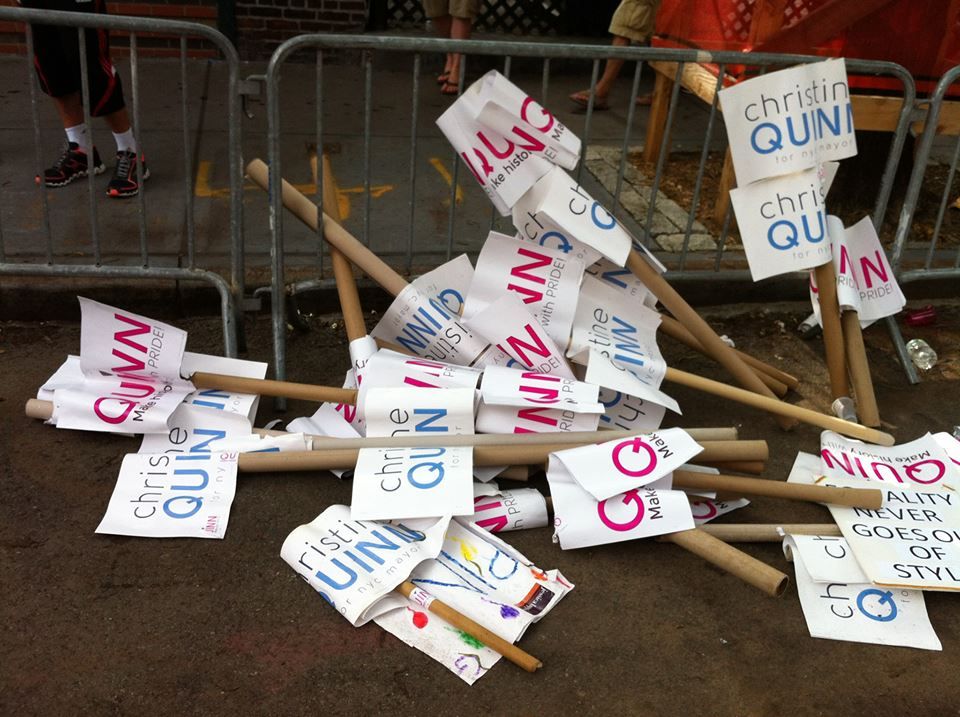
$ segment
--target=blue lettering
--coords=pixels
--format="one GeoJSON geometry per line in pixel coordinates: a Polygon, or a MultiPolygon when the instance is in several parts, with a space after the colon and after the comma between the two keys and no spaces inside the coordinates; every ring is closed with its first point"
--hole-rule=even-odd
{"type": "Polygon", "coordinates": [[[202,498],[191,496],[176,496],[167,500],[163,505],[163,512],[174,519],[183,519],[188,518],[197,513],[202,506],[203,502],[202,498]],[[194,506],[187,512],[179,512],[174,510],[173,505],[179,501],[186,501],[188,505],[194,506]]]}
{"type": "Polygon", "coordinates": [[[423,420],[415,425],[415,432],[448,432],[449,428],[446,426],[434,426],[430,425],[438,420],[447,416],[447,410],[440,408],[435,409],[425,408],[418,408],[413,411],[414,415],[430,414],[430,417],[423,420]]]}
{"type": "Polygon", "coordinates": [[[750,141],[754,151],[760,154],[768,154],[783,148],[782,139],[782,131],[774,124],[767,122],[760,124],[752,130],[750,141]],[[762,148],[758,143],[758,136],[763,129],[768,129],[772,133],[765,148],[762,148]]]}
{"type": "Polygon", "coordinates": [[[339,568],[347,578],[344,582],[338,582],[324,572],[319,570],[315,572],[315,577],[323,582],[335,590],[342,590],[348,588],[356,582],[358,576],[352,569],[346,566],[338,559],[334,558],[330,562],[339,568]]]}

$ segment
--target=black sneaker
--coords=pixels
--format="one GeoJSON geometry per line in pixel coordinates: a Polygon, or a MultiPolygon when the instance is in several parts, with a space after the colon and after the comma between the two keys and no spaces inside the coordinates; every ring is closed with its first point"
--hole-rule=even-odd
{"type": "MultiPolygon", "coordinates": [[[[56,188],[65,186],[76,179],[88,176],[90,171],[87,154],[76,142],[68,142],[67,146],[54,166],[44,170],[43,180],[47,188],[56,188]]],[[[93,174],[98,175],[104,172],[106,168],[102,162],[95,147],[93,151],[93,174]]],[[[38,185],[41,179],[38,175],[35,180],[38,185]]]]}
{"type": "MultiPolygon", "coordinates": [[[[107,186],[106,195],[112,198],[123,198],[135,196],[139,193],[141,180],[138,180],[137,165],[137,157],[135,152],[125,151],[118,151],[116,156],[117,162],[113,177],[107,186]]],[[[139,161],[142,172],[142,180],[148,179],[150,175],[142,154],[139,161]]]]}

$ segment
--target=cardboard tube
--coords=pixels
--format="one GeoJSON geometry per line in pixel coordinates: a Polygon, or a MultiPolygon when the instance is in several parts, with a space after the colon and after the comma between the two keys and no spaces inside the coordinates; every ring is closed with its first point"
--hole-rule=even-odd
{"type": "MultiPolygon", "coordinates": [[[[323,470],[354,467],[359,451],[362,447],[473,446],[473,464],[480,466],[514,465],[541,465],[547,463],[550,453],[571,448],[572,444],[563,442],[545,443],[521,443],[513,440],[513,434],[501,435],[486,434],[433,437],[426,440],[417,440],[411,437],[399,437],[352,439],[333,439],[332,447],[309,451],[293,451],[278,453],[241,453],[239,459],[239,470],[246,472],[276,472],[323,470]],[[351,442],[349,446],[341,445],[347,441],[351,442]]],[[[729,442],[714,444],[703,442],[704,452],[708,454],[713,445],[725,445],[729,442]]],[[[766,450],[765,442],[745,442],[760,445],[766,450]]],[[[757,448],[746,445],[745,451],[757,448]]],[[[547,437],[555,434],[539,434],[547,437]]]]}
{"type": "MultiPolygon", "coordinates": [[[[344,321],[346,336],[351,341],[367,336],[367,331],[352,264],[339,250],[331,244],[330,249],[332,267],[344,321]]],[[[338,225],[342,222],[337,194],[337,185],[333,175],[328,156],[323,153],[322,162],[323,192],[322,197],[323,211],[338,225]]],[[[315,183],[317,177],[316,154],[311,155],[311,164],[315,183]]]]}
{"type": "Polygon", "coordinates": [[[883,501],[882,490],[869,488],[846,488],[790,483],[772,480],[722,475],[715,475],[679,470],[673,472],[674,487],[707,490],[722,490],[748,495],[754,495],[848,506],[876,510],[882,507],[883,501]]]}
{"type": "Polygon", "coordinates": [[[849,310],[843,312],[841,316],[841,322],[849,371],[852,380],[857,408],[860,421],[866,426],[877,428],[881,425],[879,412],[859,319],[858,312],[849,310]]]}
{"type": "Polygon", "coordinates": [[[438,599],[432,597],[409,581],[405,581],[397,587],[397,591],[408,598],[415,589],[421,597],[415,601],[434,613],[454,627],[468,634],[507,659],[528,672],[534,672],[542,666],[542,662],[513,644],[505,640],[473,620],[438,599]]]}
{"type": "Polygon", "coordinates": [[[836,399],[849,396],[849,387],[847,379],[844,344],[836,287],[836,277],[832,260],[815,268],[815,272],[823,333],[826,361],[830,382],[832,398],[836,399]]]}
{"type": "Polygon", "coordinates": [[[312,401],[355,404],[358,390],[262,379],[253,379],[209,373],[197,372],[190,377],[191,382],[199,389],[219,389],[236,393],[257,394],[263,396],[275,396],[312,401]]]}
{"type": "Polygon", "coordinates": [[[665,376],[667,380],[750,406],[776,414],[790,416],[809,424],[878,445],[891,446],[895,443],[894,437],[887,433],[792,404],[764,396],[679,370],[667,367],[665,376]]]}
{"type": "Polygon", "coordinates": [[[530,466],[524,465],[517,465],[513,466],[510,466],[499,474],[496,478],[501,479],[519,481],[528,481],[530,477],[530,466]]]}
{"type": "MultiPolygon", "coordinates": [[[[795,388],[799,385],[799,381],[793,377],[770,366],[741,351],[733,349],[739,356],[770,389],[780,397],[784,396],[791,388],[795,388]],[[789,385],[781,376],[793,379],[793,385],[789,385]]],[[[681,324],[670,316],[661,315],[661,330],[665,333],[686,346],[703,354],[707,355],[699,341],[681,324]]]]}
{"type": "MultiPolygon", "coordinates": [[[[627,260],[627,266],[677,319],[699,342],[712,358],[722,365],[744,389],[765,397],[774,402],[779,402],[774,394],[753,372],[743,361],[713,330],[649,263],[635,250],[631,250],[627,260]]],[[[778,423],[785,429],[795,427],[797,420],[787,414],[772,412],[778,417],[778,423]]]]}
{"type": "Polygon", "coordinates": [[[700,462],[701,464],[716,468],[723,472],[731,472],[745,473],[759,475],[763,473],[765,469],[765,462],[761,461],[711,461],[707,462],[700,462]]]}
{"type": "Polygon", "coordinates": [[[790,581],[787,575],[699,529],[693,529],[663,536],[663,540],[678,545],[759,589],[769,596],[781,597],[790,581]]]}
{"type": "Polygon", "coordinates": [[[726,542],[782,542],[783,536],[779,531],[788,534],[823,536],[842,536],[841,530],[834,524],[717,524],[709,523],[700,527],[700,529],[716,538],[726,542]]]}
{"type": "MultiPolygon", "coordinates": [[[[315,204],[285,180],[282,180],[282,201],[285,207],[310,228],[317,232],[320,214],[323,218],[323,236],[330,244],[338,249],[354,264],[362,268],[373,280],[390,293],[395,296],[405,289],[408,282],[373,252],[323,212],[318,212],[315,204]]],[[[263,189],[269,192],[269,171],[267,166],[261,159],[254,159],[247,166],[246,171],[251,180],[263,189]]]]}

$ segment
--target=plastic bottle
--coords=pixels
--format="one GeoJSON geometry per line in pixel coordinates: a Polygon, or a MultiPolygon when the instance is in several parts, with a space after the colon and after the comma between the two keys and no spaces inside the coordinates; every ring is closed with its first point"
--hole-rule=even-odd
{"type": "Polygon", "coordinates": [[[906,343],[907,351],[915,365],[922,370],[926,371],[932,368],[936,365],[938,357],[933,348],[925,341],[921,339],[913,339],[906,343]]]}
{"type": "Polygon", "coordinates": [[[802,339],[809,340],[820,334],[822,330],[815,313],[811,313],[805,320],[798,325],[797,330],[802,339]]]}

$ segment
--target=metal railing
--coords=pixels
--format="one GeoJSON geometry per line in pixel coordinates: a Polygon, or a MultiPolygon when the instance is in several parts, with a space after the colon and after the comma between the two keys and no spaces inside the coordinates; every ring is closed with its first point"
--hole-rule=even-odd
{"type": "Polygon", "coordinates": [[[26,71],[28,75],[36,168],[38,177],[43,177],[44,147],[36,80],[33,67],[34,38],[31,23],[77,28],[84,122],[91,126],[91,101],[87,75],[86,29],[101,29],[129,35],[130,113],[137,146],[158,156],[171,150],[167,147],[152,146],[141,134],[141,53],[137,36],[158,35],[179,38],[179,114],[183,159],[182,196],[183,205],[182,236],[186,247],[184,256],[177,256],[177,266],[161,266],[151,250],[151,234],[147,219],[148,204],[153,201],[169,203],[170,196],[152,195],[148,184],[142,184],[136,201],[138,226],[127,233],[137,235],[138,252],[129,256],[113,248],[105,252],[101,232],[97,191],[92,180],[88,182],[89,243],[77,248],[73,244],[78,227],[54,230],[51,223],[51,201],[43,181],[38,182],[42,216],[42,229],[45,236],[44,260],[15,261],[9,254],[0,226],[0,276],[33,276],[112,279],[123,278],[207,282],[219,292],[226,356],[235,356],[242,324],[239,320],[244,288],[244,262],[242,216],[242,175],[240,101],[238,93],[239,59],[234,46],[219,32],[202,24],[149,18],[11,8],[0,8],[0,20],[26,23],[26,71]],[[196,37],[215,46],[229,69],[226,90],[230,197],[229,220],[229,277],[198,265],[196,220],[194,214],[194,176],[188,96],[187,41],[196,37]]]}
{"type": "MultiPolygon", "coordinates": [[[[270,177],[270,226],[272,234],[272,296],[285,298],[284,221],[279,184],[283,173],[280,138],[289,128],[281,124],[281,72],[295,52],[314,51],[316,58],[316,102],[312,132],[316,147],[324,147],[324,77],[325,53],[359,52],[362,59],[362,130],[363,204],[359,238],[380,254],[390,255],[389,248],[371,234],[371,109],[373,105],[374,64],[379,53],[407,53],[410,57],[409,164],[407,194],[406,240],[394,266],[410,275],[416,260],[439,253],[451,258],[457,231],[460,158],[447,146],[452,165],[445,243],[440,253],[435,246],[417,247],[415,231],[418,203],[418,151],[422,138],[420,97],[425,53],[462,53],[460,91],[471,57],[496,58],[504,75],[510,77],[515,58],[539,61],[539,102],[550,107],[551,63],[589,62],[592,88],[582,127],[576,131],[583,141],[583,158],[591,151],[596,100],[595,91],[603,60],[618,59],[635,65],[620,148],[615,187],[596,198],[607,205],[627,228],[649,245],[663,181],[680,94],[681,79],[686,65],[707,63],[716,67],[716,90],[720,89],[728,67],[756,68],[760,73],[770,68],[822,61],[822,57],[776,54],[753,54],[675,49],[497,41],[461,41],[421,38],[318,34],[295,37],[280,45],[271,58],[266,75],[270,177]],[[638,221],[623,210],[621,201],[635,121],[642,66],[651,62],[677,62],[658,159],[650,181],[646,212],[638,221]]],[[[696,145],[700,154],[694,182],[693,196],[682,229],[682,245],[667,259],[668,277],[700,280],[749,278],[743,254],[733,255],[726,250],[733,212],[728,205],[712,257],[697,253],[697,267],[691,260],[691,238],[700,207],[710,147],[726,148],[726,138],[716,136],[718,105],[715,97],[703,121],[703,137],[696,145]]],[[[916,87],[910,74],[904,67],[890,62],[846,60],[849,74],[883,76],[899,81],[903,98],[872,212],[874,225],[881,226],[913,114],[916,87]]],[[[277,378],[285,378],[286,305],[282,299],[272,301],[274,346],[277,378]]],[[[508,222],[491,209],[489,227],[511,231],[508,222]]],[[[573,174],[579,183],[588,179],[583,172],[587,162],[583,159],[573,174]]],[[[318,237],[317,261],[323,273],[323,241],[318,237]]],[[[321,204],[322,177],[316,178],[315,203],[321,204]]],[[[330,282],[312,281],[292,286],[294,291],[330,282]]],[[[395,71],[401,61],[391,54],[389,67],[395,71]]]]}
{"type": "MultiPolygon", "coordinates": [[[[960,207],[958,196],[959,189],[954,186],[960,154],[960,132],[948,150],[949,162],[944,178],[926,182],[929,172],[937,163],[931,162],[935,141],[941,131],[940,118],[947,94],[960,78],[960,66],[955,66],[941,77],[930,97],[922,101],[927,106],[922,133],[914,157],[914,165],[907,187],[897,227],[891,259],[891,265],[901,286],[922,279],[960,279],[960,230],[951,237],[955,248],[939,248],[946,215],[953,199],[953,208],[960,207]],[[932,234],[926,247],[920,247],[921,260],[907,256],[923,186],[935,189],[943,181],[933,220],[932,234]]],[[[911,383],[920,381],[908,352],[895,317],[888,317],[887,322],[896,350],[911,383]]]]}

